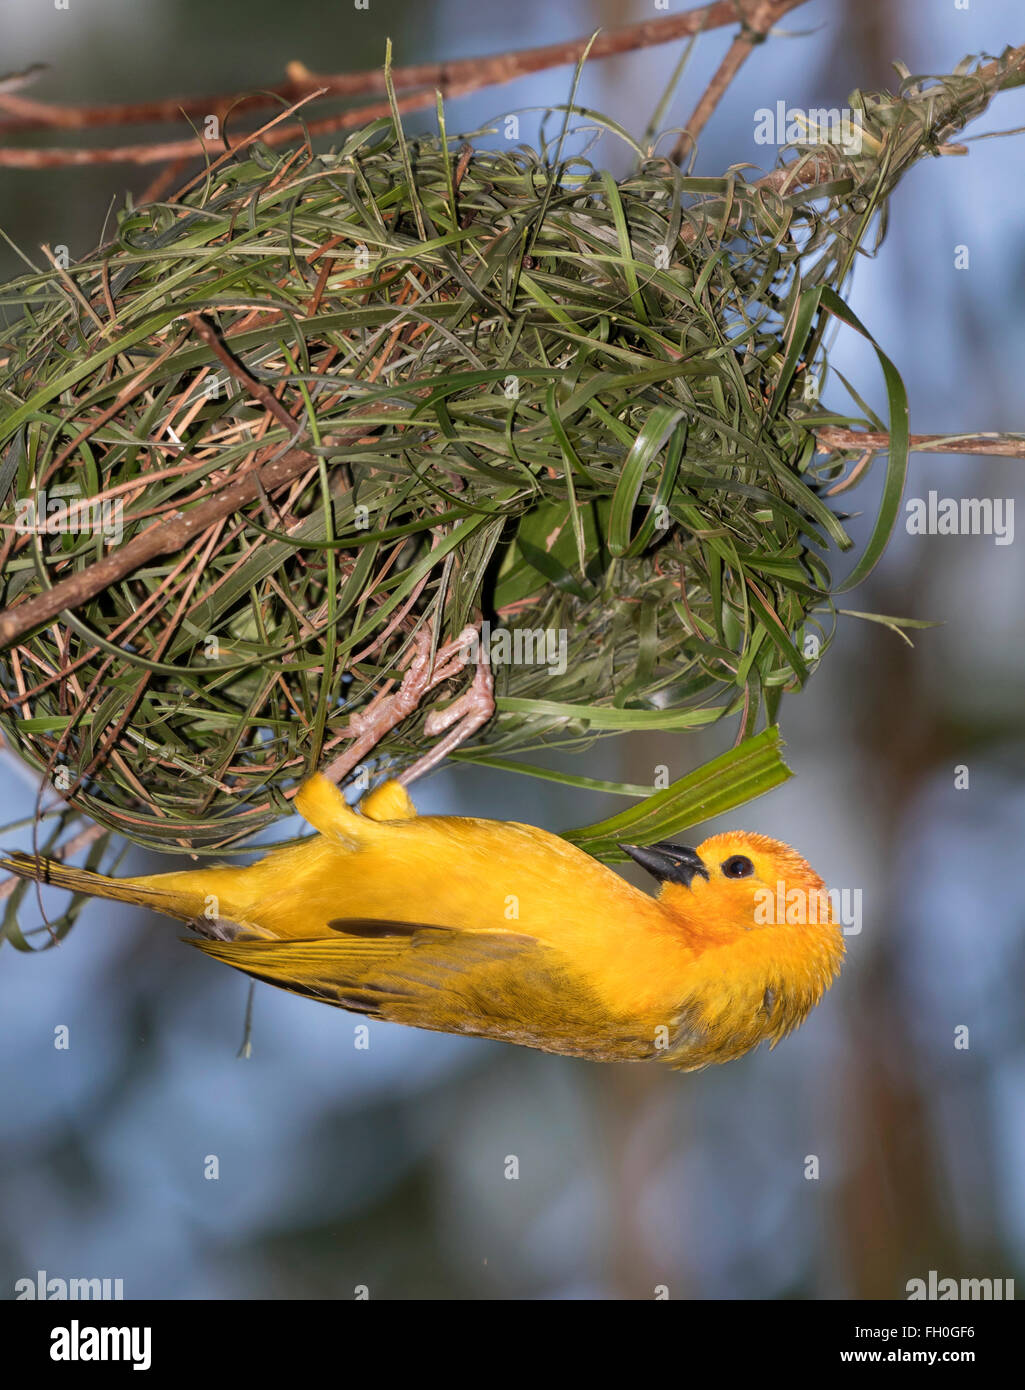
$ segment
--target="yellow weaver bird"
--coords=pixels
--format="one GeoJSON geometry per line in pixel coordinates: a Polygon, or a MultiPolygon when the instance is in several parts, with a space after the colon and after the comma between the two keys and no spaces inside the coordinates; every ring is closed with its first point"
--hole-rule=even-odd
{"type": "Polygon", "coordinates": [[[0,861],[11,872],[78,892],[142,905],[190,924],[197,948],[259,980],[365,1015],[422,1028],[491,1038],[597,1061],[657,1059],[689,1071],[738,1057],[765,1040],[774,1045],[805,1019],[839,971],[845,947],[819,877],[793,849],[765,836],[727,831],[693,849],[668,843],[621,847],[661,882],[654,899],[558,836],[528,825],[474,818],[418,816],[403,786],[386,781],[353,810],[336,786],[318,774],[298,790],[296,808],[317,833],[248,867],[217,867],[119,880],[20,854],[0,861]],[[787,902],[784,922],[773,907],[787,902]]]}

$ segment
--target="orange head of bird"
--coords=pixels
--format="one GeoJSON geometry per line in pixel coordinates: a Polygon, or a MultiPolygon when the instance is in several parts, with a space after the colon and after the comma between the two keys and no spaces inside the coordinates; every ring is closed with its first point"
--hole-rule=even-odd
{"type": "Polygon", "coordinates": [[[709,838],[696,849],[665,842],[646,847],[624,844],[619,846],[660,882],[659,901],[696,935],[728,939],[759,927],[797,925],[824,926],[836,931],[830,898],[822,880],[797,852],[784,843],[756,833],[730,831],[709,838]]]}
{"type": "Polygon", "coordinates": [[[665,842],[645,847],[619,846],[660,882],[659,900],[670,924],[696,953],[694,984],[682,1010],[681,1041],[670,1049],[670,1063],[690,1069],[737,1056],[764,1039],[774,1044],[799,1024],[824,993],[839,970],[846,947],[825,884],[803,858],[788,845],[759,834],[732,831],[713,836],[694,849],[665,842]]]}

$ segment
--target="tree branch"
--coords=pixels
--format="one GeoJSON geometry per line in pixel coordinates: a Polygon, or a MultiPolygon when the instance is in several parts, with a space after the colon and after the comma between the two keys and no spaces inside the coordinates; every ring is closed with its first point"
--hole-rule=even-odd
{"type": "Polygon", "coordinates": [[[695,143],[737,73],[755,46],[762,43],[779,18],[789,10],[803,4],[807,0],[754,0],[746,10],[738,0],[737,10],[742,21],[741,31],[734,40],[676,143],[670,157],[675,163],[682,163],[695,143]]]}
{"type": "MultiPolygon", "coordinates": [[[[265,91],[98,106],[67,106],[40,102],[12,93],[0,92],[1,133],[35,130],[77,130],[126,125],[176,123],[182,118],[201,119],[214,114],[223,120],[230,114],[294,102],[321,90],[326,97],[385,96],[384,69],[329,75],[310,74],[301,64],[290,64],[288,81],[265,91]]],[[[587,36],[560,43],[493,56],[395,68],[392,75],[401,112],[434,106],[437,92],[452,99],[483,88],[508,83],[525,75],[578,62],[591,39],[587,36]]],[[[147,164],[223,152],[223,143],[194,135],[183,140],[100,148],[0,149],[0,167],[31,169],[114,163],[147,164]]],[[[736,23],[741,0],[716,0],[680,14],[600,32],[589,49],[591,60],[644,49],[736,23]]],[[[275,130],[265,143],[279,145],[309,133],[316,136],[356,127],[390,112],[387,101],[360,106],[308,124],[275,130]]],[[[755,0],[756,14],[768,8],[776,15],[806,0],[755,0]]]]}
{"type": "MultiPolygon", "coordinates": [[[[1025,458],[1025,435],[992,433],[961,435],[911,435],[910,440],[911,451],[950,454],[985,455],[1025,458]]],[[[822,427],[814,431],[819,452],[831,452],[841,450],[865,450],[869,454],[889,449],[890,435],[884,432],[869,432],[831,427],[822,427]]]]}
{"type": "MultiPolygon", "coordinates": [[[[0,650],[8,646],[29,631],[57,617],[63,610],[72,610],[157,557],[179,551],[219,521],[298,476],[318,462],[317,456],[303,449],[292,449],[253,467],[207,499],[161,519],[128,542],[100,560],[58,582],[54,587],[0,613],[0,650]]],[[[365,423],[325,441],[336,447],[354,444],[366,434],[365,423]]],[[[389,408],[376,406],[377,415],[389,408]]]]}

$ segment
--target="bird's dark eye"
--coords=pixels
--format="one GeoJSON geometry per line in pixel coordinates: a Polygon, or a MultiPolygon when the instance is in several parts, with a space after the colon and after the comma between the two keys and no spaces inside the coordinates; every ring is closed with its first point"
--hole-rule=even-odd
{"type": "Polygon", "coordinates": [[[721,870],[724,876],[728,878],[739,879],[751,876],[754,872],[753,862],[745,856],[736,855],[729,858],[721,864],[721,870]]]}

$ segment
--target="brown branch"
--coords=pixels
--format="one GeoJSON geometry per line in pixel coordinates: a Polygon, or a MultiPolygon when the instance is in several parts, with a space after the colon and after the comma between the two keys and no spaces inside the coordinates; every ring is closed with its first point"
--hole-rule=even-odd
{"type": "Polygon", "coordinates": [[[742,20],[742,29],[734,40],[678,139],[670,156],[675,163],[682,163],[718,105],[730,84],[754,48],[763,42],[774,25],[786,12],[806,2],[806,0],[755,0],[746,7],[738,0],[734,17],[742,20]]]}
{"type": "MultiPolygon", "coordinates": [[[[144,165],[180,160],[194,160],[206,155],[225,157],[258,136],[263,144],[271,147],[359,126],[390,114],[392,109],[387,102],[380,102],[300,125],[295,123],[279,127],[266,133],[250,132],[241,137],[239,143],[227,148],[223,140],[209,140],[197,135],[182,140],[107,148],[75,149],[60,147],[45,149],[0,149],[0,167],[27,169],[126,163],[144,165]]],[[[401,113],[433,106],[436,94],[426,91],[398,99],[397,106],[401,113]]]]}
{"type": "MultiPolygon", "coordinates": [[[[275,101],[385,93],[384,70],[319,76],[295,63],[288,82],[262,92],[106,106],[65,107],[0,93],[0,109],[14,113],[10,119],[0,121],[0,132],[36,129],[83,129],[115,125],[168,123],[182,116],[198,118],[266,107],[275,101]]],[[[535,72],[578,62],[591,39],[580,39],[486,58],[418,65],[392,70],[400,113],[433,107],[438,92],[445,98],[461,97],[485,87],[504,84],[535,72]]],[[[202,154],[223,154],[224,142],[193,135],[187,139],[101,148],[0,149],[0,167],[30,169],[124,163],[142,165],[198,158],[202,154]]],[[[592,60],[666,43],[737,22],[741,0],[718,0],[679,15],[643,22],[599,33],[589,49],[592,60]]],[[[755,8],[688,126],[693,136],[704,125],[737,68],[778,16],[806,0],[754,0],[755,8]]],[[[282,127],[263,137],[264,143],[275,147],[306,136],[314,137],[354,128],[391,113],[389,102],[379,100],[301,125],[282,127]]]]}
{"type": "Polygon", "coordinates": [[[212,157],[213,168],[258,138],[268,145],[283,144],[297,137],[320,133],[314,123],[304,126],[297,124],[282,126],[282,122],[300,107],[316,98],[320,94],[319,89],[310,93],[257,129],[243,134],[234,145],[227,145],[225,140],[208,140],[195,135],[186,140],[156,144],[104,149],[75,150],[71,149],[28,150],[0,149],[0,167],[37,168],[129,162],[142,164],[179,160],[193,160],[203,155],[212,157]]]}
{"type": "MultiPolygon", "coordinates": [[[[985,455],[1025,458],[1025,436],[1011,434],[984,433],[971,435],[911,435],[910,445],[911,451],[950,454],[985,455]]],[[[883,432],[869,432],[831,427],[822,427],[814,431],[819,452],[832,452],[840,450],[864,450],[870,453],[888,450],[891,436],[883,432]]]]}
{"type": "Polygon", "coordinates": [[[257,399],[291,434],[297,430],[299,424],[269,387],[252,376],[242,364],[231,353],[225,345],[215,327],[199,313],[186,314],[187,320],[197,334],[230,374],[242,384],[251,396],[257,399]]]}
{"type": "MultiPolygon", "coordinates": [[[[290,104],[320,87],[331,97],[386,95],[383,67],[368,71],[330,75],[311,74],[300,64],[289,64],[289,81],[258,92],[157,100],[150,102],[85,106],[66,106],[44,103],[9,93],[0,93],[0,109],[10,113],[9,119],[0,121],[0,132],[40,129],[83,129],[117,125],[162,124],[244,110],[266,109],[282,101],[290,104]]],[[[577,63],[590,40],[590,36],[505,54],[393,68],[392,77],[397,93],[418,87],[428,89],[433,104],[435,90],[445,96],[507,83],[531,73],[577,63]]],[[[662,44],[737,22],[738,0],[719,0],[679,14],[602,31],[591,46],[590,59],[598,59],[662,44]]]]}
{"type": "MultiPolygon", "coordinates": [[[[317,457],[304,449],[292,449],[249,470],[209,498],[161,520],[97,562],[57,583],[54,587],[0,613],[0,649],[5,648],[27,632],[75,608],[159,556],[177,552],[192,543],[196,537],[227,516],[283,485],[317,462],[317,457]]],[[[365,423],[332,438],[328,442],[337,447],[354,444],[367,433],[365,423]]],[[[377,414],[389,408],[378,406],[377,414]]]]}

